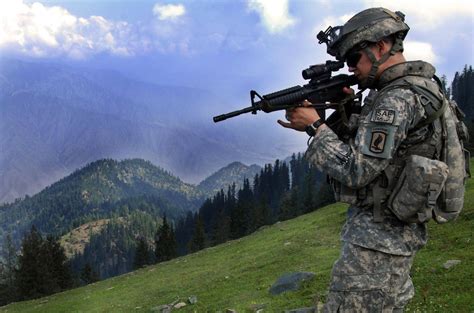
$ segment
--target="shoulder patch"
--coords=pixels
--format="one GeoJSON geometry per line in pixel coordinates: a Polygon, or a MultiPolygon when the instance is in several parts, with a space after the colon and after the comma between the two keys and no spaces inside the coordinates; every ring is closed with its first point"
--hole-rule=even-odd
{"type": "Polygon", "coordinates": [[[389,124],[394,124],[395,120],[396,113],[395,110],[381,109],[375,109],[372,115],[371,121],[373,122],[389,124]]]}
{"type": "Polygon", "coordinates": [[[385,147],[387,136],[387,131],[384,129],[378,129],[376,128],[372,130],[369,150],[373,153],[378,154],[383,153],[385,147]]]}
{"type": "Polygon", "coordinates": [[[362,154],[376,157],[381,158],[388,159],[392,157],[393,150],[395,142],[395,134],[397,127],[393,125],[378,125],[373,123],[371,124],[366,124],[361,134],[362,136],[360,143],[360,147],[362,154]]]}

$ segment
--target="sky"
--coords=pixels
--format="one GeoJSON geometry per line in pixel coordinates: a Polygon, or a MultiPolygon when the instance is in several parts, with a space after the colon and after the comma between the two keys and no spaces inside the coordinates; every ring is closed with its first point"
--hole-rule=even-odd
{"type": "Polygon", "coordinates": [[[0,0],[0,58],[4,57],[66,64],[80,67],[114,69],[130,77],[159,84],[188,86],[210,90],[228,100],[223,109],[221,113],[249,105],[248,91],[253,88],[264,94],[291,86],[305,83],[301,76],[301,70],[313,64],[322,63],[331,57],[327,55],[325,46],[317,43],[316,34],[330,26],[341,25],[357,12],[370,7],[380,6],[405,13],[407,23],[411,28],[405,41],[405,54],[408,60],[423,59],[436,66],[438,74],[447,76],[449,81],[467,64],[473,65],[474,0],[437,1],[431,0],[360,0],[356,1],[304,0],[203,0],[176,1],[70,0],[54,1],[0,0]]]}

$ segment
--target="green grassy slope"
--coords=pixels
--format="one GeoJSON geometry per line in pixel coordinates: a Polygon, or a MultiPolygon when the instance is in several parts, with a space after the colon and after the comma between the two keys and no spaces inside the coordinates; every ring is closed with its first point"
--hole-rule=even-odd
{"type": "MultiPolygon", "coordinates": [[[[339,232],[345,217],[345,205],[335,204],[306,215],[262,229],[250,236],[184,257],[80,288],[37,300],[13,304],[0,308],[0,312],[150,312],[153,307],[172,302],[177,298],[185,299],[192,295],[198,296],[198,303],[179,309],[183,312],[214,312],[228,308],[236,309],[240,312],[253,312],[252,305],[266,304],[264,312],[279,312],[285,309],[309,306],[313,304],[313,298],[326,292],[331,268],[339,253],[339,232]],[[311,282],[307,282],[300,291],[271,296],[267,290],[277,278],[284,273],[293,271],[311,271],[317,274],[311,282]]],[[[457,221],[446,225],[440,225],[430,222],[430,242],[417,256],[412,272],[417,294],[408,308],[407,312],[474,312],[474,184],[471,179],[468,184],[464,211],[457,221]],[[442,265],[449,259],[461,259],[461,263],[447,270],[442,265]]]]}

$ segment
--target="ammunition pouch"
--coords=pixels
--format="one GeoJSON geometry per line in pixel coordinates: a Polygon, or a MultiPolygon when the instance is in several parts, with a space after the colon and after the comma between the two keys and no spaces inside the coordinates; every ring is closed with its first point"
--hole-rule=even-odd
{"type": "Polygon", "coordinates": [[[371,195],[368,191],[369,187],[364,187],[359,189],[355,189],[348,187],[344,185],[332,178],[328,176],[328,181],[331,186],[333,190],[335,199],[337,202],[341,202],[353,205],[364,206],[372,203],[372,199],[371,195]]]}
{"type": "Polygon", "coordinates": [[[437,199],[442,191],[448,175],[448,166],[443,162],[416,155],[407,156],[406,164],[387,202],[387,206],[394,215],[402,221],[409,223],[422,223],[426,222],[432,218],[432,213],[436,206],[437,199]]]}

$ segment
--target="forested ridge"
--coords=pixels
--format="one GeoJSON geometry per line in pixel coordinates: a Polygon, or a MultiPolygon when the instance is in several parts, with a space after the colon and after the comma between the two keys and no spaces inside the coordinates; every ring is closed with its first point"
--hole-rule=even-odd
{"type": "Polygon", "coordinates": [[[35,225],[39,231],[61,235],[82,224],[99,219],[111,217],[115,215],[126,215],[130,206],[136,207],[141,203],[147,203],[139,207],[143,211],[153,215],[166,213],[172,216],[178,216],[189,211],[196,211],[203,200],[204,195],[192,185],[186,184],[178,178],[147,161],[138,159],[119,161],[104,159],[91,163],[33,196],[18,200],[13,203],[5,204],[0,207],[0,237],[4,238],[6,233],[11,234],[14,241],[20,240],[22,235],[31,225],[35,225]]]}

